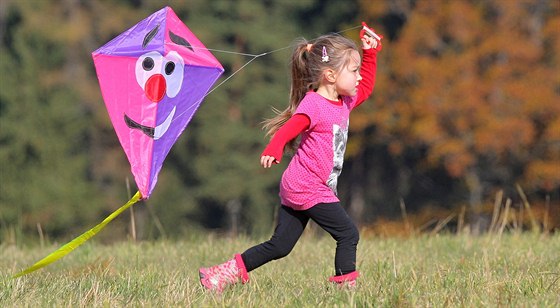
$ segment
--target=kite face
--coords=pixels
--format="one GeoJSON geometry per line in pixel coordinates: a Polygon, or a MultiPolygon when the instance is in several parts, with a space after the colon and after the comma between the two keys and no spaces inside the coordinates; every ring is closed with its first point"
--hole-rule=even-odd
{"type": "Polygon", "coordinates": [[[102,93],[114,129],[131,165],[131,169],[140,192],[143,198],[148,198],[156,184],[157,176],[170,149],[192,118],[207,92],[223,72],[223,68],[219,62],[181,21],[169,7],[165,7],[118,36],[92,53],[102,93]]]}

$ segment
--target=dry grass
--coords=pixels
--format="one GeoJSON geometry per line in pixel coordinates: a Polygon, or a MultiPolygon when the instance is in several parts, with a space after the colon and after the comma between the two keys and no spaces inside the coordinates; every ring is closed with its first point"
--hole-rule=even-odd
{"type": "Polygon", "coordinates": [[[523,306],[560,307],[560,234],[504,233],[483,236],[459,235],[426,235],[404,238],[363,238],[359,245],[358,258],[361,275],[358,288],[353,291],[339,290],[326,281],[331,273],[335,243],[327,236],[317,238],[306,234],[289,257],[271,263],[250,273],[250,284],[233,286],[220,296],[205,291],[200,287],[197,277],[197,267],[219,263],[259,241],[246,238],[230,239],[211,236],[179,242],[162,241],[137,243],[125,242],[109,246],[88,243],[60,261],[35,273],[13,280],[9,277],[22,268],[31,264],[56,248],[52,246],[43,248],[21,249],[11,245],[0,246],[0,307],[39,306],[177,306],[306,307],[329,306],[355,307],[404,306],[523,306]]]}

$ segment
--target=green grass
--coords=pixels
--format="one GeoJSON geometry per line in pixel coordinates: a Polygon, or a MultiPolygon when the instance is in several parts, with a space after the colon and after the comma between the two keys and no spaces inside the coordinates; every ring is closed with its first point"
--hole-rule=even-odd
{"type": "Polygon", "coordinates": [[[20,249],[12,245],[0,245],[0,307],[21,306],[39,307],[50,306],[150,306],[289,307],[401,307],[434,306],[485,307],[489,306],[560,307],[560,234],[548,235],[529,233],[477,236],[465,235],[440,235],[409,238],[367,238],[360,241],[358,252],[359,285],[354,291],[341,290],[326,282],[333,270],[334,241],[327,236],[316,238],[306,234],[288,257],[268,264],[250,273],[251,281],[245,285],[235,285],[219,295],[204,291],[198,281],[198,268],[221,262],[259,242],[250,238],[227,239],[212,236],[176,242],[164,241],[135,243],[127,242],[110,245],[87,243],[63,259],[36,272],[17,279],[10,279],[11,275],[44,257],[59,246],[20,249]]]}

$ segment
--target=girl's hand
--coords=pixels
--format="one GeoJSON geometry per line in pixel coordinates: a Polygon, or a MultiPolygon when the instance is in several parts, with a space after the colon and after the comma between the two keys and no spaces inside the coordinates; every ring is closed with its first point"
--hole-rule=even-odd
{"type": "Polygon", "coordinates": [[[376,39],[366,34],[361,39],[363,47],[363,49],[370,49],[372,48],[377,49],[378,46],[380,46],[380,42],[376,39]]]}
{"type": "Polygon", "coordinates": [[[265,168],[269,168],[273,165],[271,164],[277,164],[278,162],[273,156],[263,155],[265,156],[261,156],[261,160],[260,161],[261,165],[265,168]]]}

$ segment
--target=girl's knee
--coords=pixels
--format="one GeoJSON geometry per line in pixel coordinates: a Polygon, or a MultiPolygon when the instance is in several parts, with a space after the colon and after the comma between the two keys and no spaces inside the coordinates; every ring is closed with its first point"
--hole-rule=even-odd
{"type": "Polygon", "coordinates": [[[352,228],[351,229],[349,238],[350,236],[352,243],[358,244],[360,238],[359,231],[355,225],[354,224],[352,228]]]}
{"type": "Polygon", "coordinates": [[[270,256],[275,260],[275,259],[279,259],[287,256],[292,250],[294,246],[283,242],[275,241],[269,241],[268,244],[270,256]]]}
{"type": "Polygon", "coordinates": [[[273,250],[274,259],[279,259],[285,257],[290,253],[292,249],[288,247],[275,247],[274,252],[273,250]]]}
{"type": "Polygon", "coordinates": [[[353,223],[352,226],[345,231],[341,235],[337,240],[338,242],[342,242],[347,243],[353,245],[357,245],[359,241],[360,237],[359,232],[357,228],[353,223]]]}

